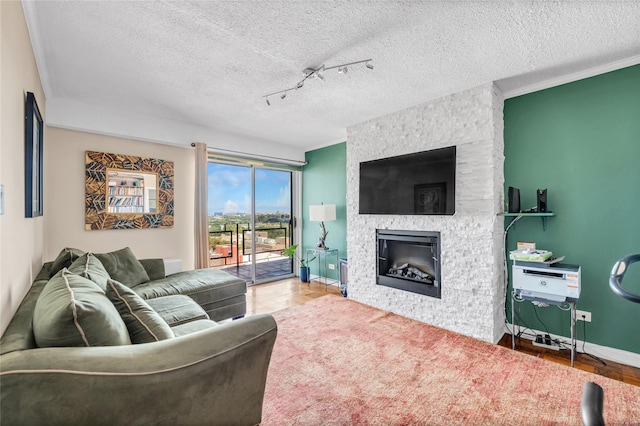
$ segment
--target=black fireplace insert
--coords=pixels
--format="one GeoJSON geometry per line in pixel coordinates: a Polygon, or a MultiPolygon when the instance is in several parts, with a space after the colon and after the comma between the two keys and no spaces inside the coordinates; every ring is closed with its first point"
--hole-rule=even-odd
{"type": "Polygon", "coordinates": [[[398,230],[377,230],[377,284],[438,298],[441,298],[440,263],[440,232],[430,231],[398,230]]]}

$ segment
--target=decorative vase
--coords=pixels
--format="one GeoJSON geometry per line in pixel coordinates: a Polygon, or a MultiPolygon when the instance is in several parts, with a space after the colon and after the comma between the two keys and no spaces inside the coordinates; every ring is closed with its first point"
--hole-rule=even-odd
{"type": "Polygon", "coordinates": [[[310,269],[308,266],[304,267],[301,266],[299,269],[299,277],[301,282],[309,282],[310,274],[310,269]]]}

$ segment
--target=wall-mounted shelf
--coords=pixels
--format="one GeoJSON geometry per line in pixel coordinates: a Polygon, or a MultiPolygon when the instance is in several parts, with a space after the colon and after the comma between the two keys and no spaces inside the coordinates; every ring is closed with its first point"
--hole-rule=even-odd
{"type": "Polygon", "coordinates": [[[551,212],[541,213],[528,213],[520,212],[518,213],[501,213],[500,215],[507,217],[514,217],[510,224],[512,224],[517,220],[522,217],[540,217],[542,221],[543,229],[546,232],[546,218],[555,216],[555,213],[551,212]]]}

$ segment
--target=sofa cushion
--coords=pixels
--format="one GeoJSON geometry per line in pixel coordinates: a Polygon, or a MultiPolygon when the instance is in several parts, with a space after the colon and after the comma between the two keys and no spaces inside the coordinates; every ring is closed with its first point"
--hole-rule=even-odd
{"type": "Polygon", "coordinates": [[[71,273],[65,268],[58,272],[45,286],[36,303],[33,315],[33,327],[36,344],[40,347],[83,346],[102,346],[127,345],[131,343],[127,329],[117,310],[97,284],[86,278],[71,273]]]}
{"type": "Polygon", "coordinates": [[[243,316],[246,312],[246,281],[224,271],[206,268],[190,271],[185,271],[173,274],[161,279],[141,284],[135,287],[134,291],[140,295],[146,300],[164,296],[180,294],[188,296],[202,306],[212,320],[216,321],[243,316]]]}
{"type": "Polygon", "coordinates": [[[101,262],[91,253],[85,253],[74,261],[67,269],[72,273],[83,277],[89,279],[95,283],[105,292],[107,288],[107,280],[111,278],[101,262]]]}
{"type": "Polygon", "coordinates": [[[160,258],[154,258],[150,259],[139,259],[140,263],[142,264],[146,271],[148,275],[150,280],[161,279],[165,277],[165,267],[164,260],[160,258]]]}
{"type": "Polygon", "coordinates": [[[50,273],[50,277],[52,277],[57,273],[64,268],[68,267],[79,257],[84,254],[84,251],[78,249],[72,248],[64,248],[53,262],[51,266],[50,273]]]}
{"type": "Polygon", "coordinates": [[[112,279],[132,288],[139,284],[150,281],[149,277],[144,267],[137,259],[129,247],[109,253],[99,254],[94,254],[102,263],[104,267],[112,279]]]}
{"type": "Polygon", "coordinates": [[[150,299],[146,301],[153,310],[157,313],[172,327],[183,323],[210,318],[201,306],[188,296],[182,295],[173,295],[150,299]]]}
{"type": "Polygon", "coordinates": [[[209,320],[201,319],[199,320],[193,321],[177,325],[171,328],[176,336],[174,337],[178,337],[186,335],[206,329],[212,328],[218,326],[216,322],[209,320]]]}
{"type": "Polygon", "coordinates": [[[116,281],[110,279],[107,283],[107,295],[117,309],[125,323],[128,329],[131,340],[133,344],[153,342],[173,338],[174,334],[168,324],[139,296],[126,286],[116,281]]]}

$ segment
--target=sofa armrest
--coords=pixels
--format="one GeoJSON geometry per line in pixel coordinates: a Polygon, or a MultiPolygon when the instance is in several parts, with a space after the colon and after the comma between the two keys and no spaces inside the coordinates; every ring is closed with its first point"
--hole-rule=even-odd
{"type": "Polygon", "coordinates": [[[277,332],[276,323],[271,315],[258,315],[160,342],[126,346],[81,348],[44,348],[8,353],[0,358],[0,400],[3,424],[131,424],[203,424],[248,425],[260,423],[267,371],[277,332]]]}

